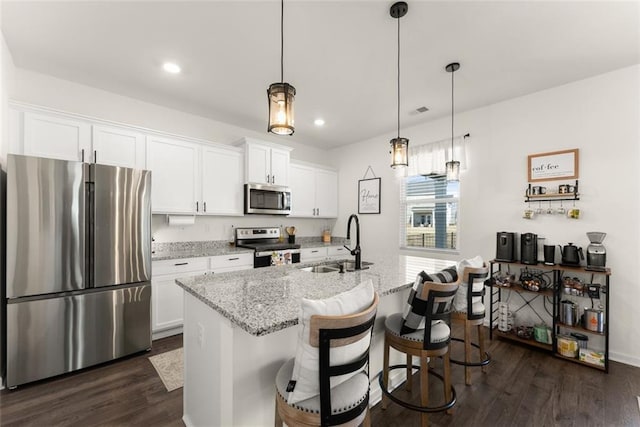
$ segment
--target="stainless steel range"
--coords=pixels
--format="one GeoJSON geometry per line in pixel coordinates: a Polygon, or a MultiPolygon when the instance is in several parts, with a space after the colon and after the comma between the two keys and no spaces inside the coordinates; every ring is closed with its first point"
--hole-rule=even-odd
{"type": "Polygon", "coordinates": [[[259,228],[236,228],[235,242],[237,247],[243,247],[255,250],[254,261],[254,268],[285,264],[300,263],[300,245],[286,242],[282,239],[281,229],[274,227],[261,227],[259,228]]]}

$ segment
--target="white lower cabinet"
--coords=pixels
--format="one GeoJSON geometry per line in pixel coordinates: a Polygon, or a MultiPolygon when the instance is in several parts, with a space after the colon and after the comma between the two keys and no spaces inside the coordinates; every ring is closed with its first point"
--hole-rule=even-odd
{"type": "Polygon", "coordinates": [[[347,259],[352,256],[351,255],[349,251],[343,246],[333,246],[328,248],[328,258],[337,260],[338,259],[347,259]]]}
{"type": "Polygon", "coordinates": [[[253,268],[254,258],[254,252],[249,253],[233,254],[212,257],[210,258],[211,266],[211,271],[215,273],[244,270],[253,268]]]}
{"type": "Polygon", "coordinates": [[[184,290],[175,283],[175,279],[191,277],[204,274],[229,272],[249,269],[253,268],[254,253],[245,253],[207,257],[154,261],[152,265],[152,331],[154,339],[182,333],[184,310],[184,290]]]}
{"type": "Polygon", "coordinates": [[[157,338],[182,333],[184,290],[175,283],[175,279],[205,274],[209,268],[209,258],[189,258],[172,260],[154,261],[152,265],[152,331],[154,338],[157,338]]]}
{"type": "Polygon", "coordinates": [[[328,253],[326,247],[316,247],[312,248],[305,248],[300,250],[300,254],[301,262],[307,262],[323,260],[327,259],[328,253]]]}

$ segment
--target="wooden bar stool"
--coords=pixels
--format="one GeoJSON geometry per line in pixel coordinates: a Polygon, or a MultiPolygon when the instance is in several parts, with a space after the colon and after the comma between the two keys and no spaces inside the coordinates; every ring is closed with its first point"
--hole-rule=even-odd
{"type": "Polygon", "coordinates": [[[370,341],[379,300],[377,293],[373,293],[373,302],[365,310],[353,314],[337,316],[311,315],[310,319],[309,344],[318,351],[319,376],[317,380],[319,384],[319,394],[296,403],[287,403],[292,392],[292,374],[294,370],[294,359],[289,360],[280,369],[276,378],[275,426],[279,427],[283,425],[283,421],[289,426],[357,426],[363,424],[370,427],[369,408],[369,375],[368,370],[370,341]],[[345,357],[346,351],[345,347],[356,344],[368,335],[369,339],[366,344],[366,349],[354,357],[345,357]],[[347,374],[354,374],[350,378],[332,387],[334,378],[347,374]],[[339,352],[338,358],[343,359],[338,363],[332,360],[334,351],[339,352]]]}
{"type": "Polygon", "coordinates": [[[465,366],[465,385],[471,385],[471,367],[481,367],[482,372],[486,372],[486,365],[490,364],[491,358],[489,354],[485,349],[485,343],[484,320],[485,316],[484,295],[484,283],[488,277],[488,269],[486,264],[481,268],[465,267],[462,276],[459,294],[466,287],[466,311],[454,311],[451,316],[452,323],[464,323],[464,339],[453,337],[450,339],[460,342],[464,342],[464,361],[451,358],[451,363],[465,366]],[[472,347],[479,349],[479,360],[472,361],[472,347]],[[477,327],[477,342],[472,341],[472,330],[474,326],[477,327]]]}
{"type": "Polygon", "coordinates": [[[425,327],[409,333],[404,333],[404,325],[405,321],[399,312],[386,318],[384,349],[383,370],[379,375],[379,382],[382,393],[382,409],[386,409],[389,400],[406,408],[421,412],[421,426],[427,426],[428,422],[427,413],[432,412],[448,411],[456,404],[455,388],[451,385],[449,355],[450,331],[449,325],[453,299],[458,287],[458,283],[445,283],[423,282],[421,286],[413,296],[411,304],[413,313],[420,313],[425,319],[425,327]],[[417,369],[420,373],[420,385],[421,405],[415,405],[392,395],[388,388],[389,371],[395,369],[406,369],[407,375],[406,387],[410,392],[412,380],[412,370],[417,369]],[[444,404],[437,406],[429,406],[429,390],[428,377],[429,373],[443,381],[444,395],[444,404]],[[389,366],[389,359],[390,347],[407,355],[406,365],[397,365],[389,366]],[[443,357],[443,376],[429,369],[428,362],[429,357],[443,357]],[[413,365],[412,356],[420,357],[420,366],[413,365]]]}

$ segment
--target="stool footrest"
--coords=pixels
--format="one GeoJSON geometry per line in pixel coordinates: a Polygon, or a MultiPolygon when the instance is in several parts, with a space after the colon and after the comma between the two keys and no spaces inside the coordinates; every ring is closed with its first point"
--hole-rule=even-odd
{"type": "MultiPolygon", "coordinates": [[[[473,367],[479,367],[488,365],[491,361],[491,357],[489,353],[485,351],[484,358],[479,362],[468,362],[457,360],[450,358],[450,362],[454,364],[473,367]]],[[[452,340],[460,342],[464,342],[463,339],[451,337],[451,341],[452,340]]],[[[481,347],[477,344],[472,342],[471,345],[472,346],[479,349],[481,347]]]]}
{"type": "MultiPolygon", "coordinates": [[[[419,406],[405,401],[394,396],[388,391],[387,386],[383,383],[382,370],[378,375],[378,381],[382,393],[395,403],[396,403],[408,409],[421,412],[430,413],[446,411],[452,408],[456,404],[457,398],[455,388],[451,385],[451,400],[440,406],[433,407],[429,406],[419,406]]],[[[390,371],[394,369],[406,369],[408,365],[402,364],[393,365],[388,368],[390,371]]],[[[427,370],[429,374],[434,376],[444,382],[443,376],[431,370],[427,370]]],[[[420,370],[420,366],[412,365],[412,369],[420,370]]]]}

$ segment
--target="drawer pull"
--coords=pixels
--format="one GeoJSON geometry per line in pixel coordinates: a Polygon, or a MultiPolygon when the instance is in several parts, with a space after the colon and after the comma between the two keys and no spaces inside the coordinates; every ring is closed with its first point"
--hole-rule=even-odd
{"type": "Polygon", "coordinates": [[[317,253],[320,251],[316,250],[312,250],[311,253],[317,253]]]}
{"type": "Polygon", "coordinates": [[[185,262],[181,263],[175,263],[174,266],[177,266],[188,265],[188,262],[185,262]]]}
{"type": "Polygon", "coordinates": [[[232,261],[241,259],[238,257],[234,257],[236,258],[230,258],[227,260],[232,261]]]}

